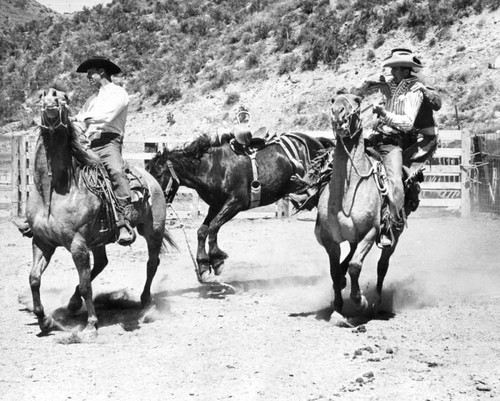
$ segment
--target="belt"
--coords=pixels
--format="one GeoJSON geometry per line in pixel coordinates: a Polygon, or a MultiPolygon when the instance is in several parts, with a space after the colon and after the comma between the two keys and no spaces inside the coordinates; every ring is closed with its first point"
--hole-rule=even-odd
{"type": "Polygon", "coordinates": [[[120,134],[119,133],[111,132],[96,132],[92,134],[91,134],[89,138],[92,142],[93,141],[101,139],[107,139],[111,140],[116,138],[120,136],[120,134]]]}

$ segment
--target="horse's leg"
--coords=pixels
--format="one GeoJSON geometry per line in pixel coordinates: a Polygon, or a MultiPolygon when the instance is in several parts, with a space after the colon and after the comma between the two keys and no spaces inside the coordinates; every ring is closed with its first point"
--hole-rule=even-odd
{"type": "Polygon", "coordinates": [[[163,239],[163,232],[159,232],[159,230],[150,235],[144,235],[147,242],[148,251],[147,272],[146,280],[143,291],[141,295],[141,303],[144,308],[152,305],[151,286],[153,280],[156,274],[160,261],[159,255],[162,247],[163,239]]]}
{"type": "Polygon", "coordinates": [[[211,222],[220,209],[210,206],[207,215],[204,220],[202,224],[199,228],[197,232],[197,236],[198,244],[196,260],[198,267],[198,272],[200,276],[201,281],[206,281],[210,274],[210,262],[209,257],[206,251],[206,241],[208,234],[209,226],[211,222]]]}
{"type": "Polygon", "coordinates": [[[44,333],[48,333],[53,327],[53,320],[51,316],[46,316],[41,301],[40,293],[41,277],[47,267],[56,248],[49,248],[45,246],[38,245],[34,239],[32,247],[33,251],[33,264],[29,278],[33,301],[33,309],[34,313],[37,317],[40,329],[44,333]]]}
{"type": "Polygon", "coordinates": [[[232,198],[226,202],[218,214],[214,218],[210,224],[208,230],[208,244],[210,263],[214,271],[215,275],[219,275],[222,273],[224,266],[224,260],[228,257],[227,253],[219,248],[217,240],[218,233],[222,225],[226,223],[238,214],[242,209],[241,205],[242,201],[236,198],[232,198]]]}
{"type": "Polygon", "coordinates": [[[79,275],[79,291],[85,302],[88,315],[87,324],[83,332],[91,339],[97,335],[97,325],[98,321],[95,310],[92,297],[90,258],[90,252],[86,244],[84,239],[77,235],[72,242],[70,250],[79,275]]]}
{"type": "Polygon", "coordinates": [[[390,258],[394,252],[398,243],[401,232],[394,232],[394,242],[392,247],[388,248],[383,248],[377,266],[377,283],[376,287],[378,298],[377,304],[380,305],[382,301],[382,292],[383,284],[389,265],[390,258]]]}
{"type": "Polygon", "coordinates": [[[324,228],[324,226],[328,226],[328,223],[322,222],[322,218],[318,215],[318,216],[315,228],[315,234],[318,241],[325,249],[329,257],[330,271],[330,275],[332,279],[334,293],[333,308],[335,312],[342,313],[343,305],[342,291],[346,284],[345,273],[341,267],[340,261],[341,251],[340,244],[334,240],[329,230],[324,228]]]}
{"type": "MultiPolygon", "coordinates": [[[[93,250],[93,258],[94,262],[93,267],[91,273],[90,280],[93,281],[103,270],[107,266],[108,262],[105,246],[100,246],[93,250]]],[[[68,311],[73,313],[78,311],[82,306],[82,297],[80,293],[79,285],[77,285],[74,293],[70,299],[67,307],[68,311]]]]}
{"type": "Polygon", "coordinates": [[[358,244],[357,248],[348,266],[348,270],[351,280],[351,292],[350,297],[358,308],[364,308],[367,306],[367,302],[365,298],[362,294],[359,285],[359,279],[364,259],[372,247],[376,237],[377,229],[373,227],[367,234],[358,244]]]}
{"type": "Polygon", "coordinates": [[[352,242],[351,244],[350,242],[350,250],[347,256],[345,257],[340,266],[341,270],[343,274],[342,288],[343,290],[346,286],[346,279],[345,277],[349,266],[349,262],[350,262],[357,248],[357,243],[352,242]]]}

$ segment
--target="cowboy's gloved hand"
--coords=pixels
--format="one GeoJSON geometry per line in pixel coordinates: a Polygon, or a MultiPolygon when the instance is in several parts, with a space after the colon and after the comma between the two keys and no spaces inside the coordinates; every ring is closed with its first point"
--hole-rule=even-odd
{"type": "Polygon", "coordinates": [[[375,102],[374,102],[372,107],[372,111],[375,115],[376,113],[378,117],[386,117],[385,102],[384,100],[380,100],[375,102]]]}

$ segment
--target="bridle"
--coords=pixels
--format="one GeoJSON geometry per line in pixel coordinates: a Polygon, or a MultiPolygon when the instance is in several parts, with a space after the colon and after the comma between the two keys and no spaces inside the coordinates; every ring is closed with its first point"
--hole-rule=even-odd
{"type": "Polygon", "coordinates": [[[332,105],[331,111],[332,119],[332,126],[334,133],[338,138],[354,169],[360,178],[367,178],[376,172],[374,164],[368,159],[372,165],[368,173],[364,174],[359,172],[353,159],[344,142],[344,136],[338,134],[339,129],[350,134],[347,136],[351,139],[362,133],[362,125],[361,118],[357,118],[355,130],[351,129],[354,116],[359,115],[360,113],[360,105],[353,102],[348,96],[340,95],[335,102],[340,98],[344,99],[348,102],[352,109],[352,110],[348,116],[343,118],[343,121],[337,123],[333,121],[335,116],[332,105]]]}
{"type": "Polygon", "coordinates": [[[55,130],[61,127],[68,128],[68,124],[63,122],[64,112],[68,113],[67,112],[66,102],[57,99],[57,106],[52,105],[48,105],[42,104],[41,111],[41,123],[39,126],[40,128],[48,130],[51,135],[55,130]],[[53,119],[50,119],[47,117],[45,112],[50,109],[55,109],[56,107],[58,110],[58,117],[57,122],[52,122],[53,119]]]}
{"type": "Polygon", "coordinates": [[[180,181],[176,173],[172,163],[169,159],[165,162],[170,173],[170,177],[167,183],[166,187],[164,191],[165,197],[167,204],[171,204],[172,203],[178,188],[180,184],[180,181]],[[174,185],[175,182],[175,187],[174,185]]]}
{"type": "Polygon", "coordinates": [[[334,134],[338,136],[343,144],[342,136],[337,133],[340,131],[349,132],[349,138],[352,138],[359,134],[362,130],[361,118],[357,119],[356,123],[356,127],[354,131],[351,128],[353,121],[354,116],[359,115],[360,109],[360,105],[353,102],[349,97],[344,95],[340,95],[335,101],[333,106],[330,109],[332,121],[332,127],[334,134]],[[339,100],[337,99],[344,99],[351,106],[352,110],[346,117],[343,117],[342,121],[337,122],[337,116],[334,110],[335,103],[339,100]]]}

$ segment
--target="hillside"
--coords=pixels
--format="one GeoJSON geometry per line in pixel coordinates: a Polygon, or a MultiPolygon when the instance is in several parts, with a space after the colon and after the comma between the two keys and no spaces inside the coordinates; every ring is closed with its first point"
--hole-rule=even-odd
{"type": "MultiPolygon", "coordinates": [[[[500,52],[500,9],[496,11],[461,19],[458,23],[450,27],[444,38],[433,44],[437,32],[432,30],[422,42],[406,31],[399,30],[388,33],[383,45],[373,51],[373,44],[378,35],[372,34],[366,45],[353,50],[336,72],[323,65],[312,71],[294,71],[284,75],[275,74],[260,82],[247,81],[231,83],[226,88],[206,93],[195,88],[179,101],[165,106],[152,106],[153,101],[148,101],[131,112],[128,125],[129,135],[144,137],[162,135],[190,137],[198,132],[211,132],[228,130],[233,122],[233,111],[236,107],[227,104],[228,95],[232,93],[240,94],[239,104],[245,105],[251,112],[251,128],[265,126],[276,131],[303,130],[330,130],[328,114],[330,100],[338,89],[358,86],[366,77],[390,73],[380,68],[382,60],[396,47],[410,48],[419,55],[425,67],[419,74],[425,82],[437,88],[443,97],[443,108],[437,114],[440,127],[453,129],[458,126],[479,132],[495,132],[500,130],[500,70],[488,69],[488,65],[500,52]],[[174,114],[175,124],[169,125],[169,111],[174,114]],[[369,58],[371,51],[373,58],[369,58]]],[[[273,56],[266,63],[272,71],[279,61],[273,56]]]]}
{"type": "Polygon", "coordinates": [[[3,74],[0,101],[0,123],[5,131],[12,126],[30,126],[37,111],[37,90],[55,85],[70,92],[76,110],[90,92],[84,76],[73,72],[80,61],[89,55],[104,54],[116,61],[126,73],[116,80],[126,87],[132,98],[127,133],[128,137],[149,137],[163,135],[173,138],[188,139],[200,132],[226,131],[234,122],[233,110],[241,103],[251,110],[251,127],[267,126],[271,130],[329,130],[328,104],[337,89],[359,85],[367,76],[383,73],[379,65],[393,47],[408,47],[418,54],[425,65],[420,75],[442,93],[444,105],[438,116],[441,127],[454,129],[460,121],[461,126],[481,133],[500,130],[500,71],[487,68],[489,62],[498,55],[500,47],[498,0],[445,0],[387,1],[262,0],[221,2],[215,1],[115,0],[108,6],[99,6],[68,16],[33,22],[23,27],[0,31],[4,38],[0,53],[3,74]]]}
{"type": "Polygon", "coordinates": [[[51,15],[58,15],[55,11],[41,4],[34,0],[3,0],[0,4],[0,23],[2,26],[26,23],[34,19],[42,19],[51,15]]]}

